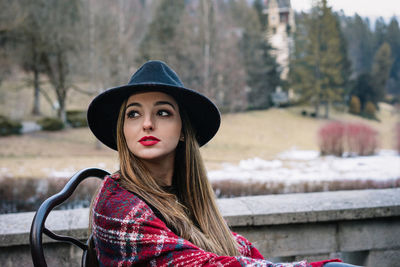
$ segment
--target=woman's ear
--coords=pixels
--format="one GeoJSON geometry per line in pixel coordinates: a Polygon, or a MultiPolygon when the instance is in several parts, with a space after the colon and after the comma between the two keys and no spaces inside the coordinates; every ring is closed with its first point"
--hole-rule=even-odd
{"type": "Polygon", "coordinates": [[[179,140],[180,141],[184,142],[185,139],[183,133],[181,132],[179,140]]]}

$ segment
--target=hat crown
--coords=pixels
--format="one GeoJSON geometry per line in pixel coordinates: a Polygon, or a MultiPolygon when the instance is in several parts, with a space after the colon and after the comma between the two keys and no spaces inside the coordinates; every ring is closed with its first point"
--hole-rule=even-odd
{"type": "Polygon", "coordinates": [[[128,84],[130,85],[137,84],[160,84],[173,86],[184,87],[182,82],[177,75],[168,65],[161,61],[149,61],[136,71],[131,78],[128,84]]]}

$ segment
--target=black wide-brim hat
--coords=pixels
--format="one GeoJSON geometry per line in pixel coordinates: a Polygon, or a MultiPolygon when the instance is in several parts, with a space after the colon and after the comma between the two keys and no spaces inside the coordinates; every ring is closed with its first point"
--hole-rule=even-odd
{"type": "Polygon", "coordinates": [[[156,91],[163,92],[173,97],[176,101],[181,109],[185,110],[196,133],[196,138],[200,146],[204,145],[215,135],[219,128],[220,124],[220,112],[214,103],[205,96],[191,89],[185,88],[183,84],[175,72],[167,65],[161,61],[149,61],[140,67],[133,75],[127,85],[111,88],[103,92],[93,99],[88,108],[87,117],[89,127],[96,137],[107,146],[117,151],[116,133],[118,117],[121,105],[130,95],[141,92],[147,92],[156,91]]]}

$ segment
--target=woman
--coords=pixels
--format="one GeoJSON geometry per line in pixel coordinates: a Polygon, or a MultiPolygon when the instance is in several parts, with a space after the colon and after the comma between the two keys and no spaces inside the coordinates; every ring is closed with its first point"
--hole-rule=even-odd
{"type": "Polygon", "coordinates": [[[285,265],[269,263],[248,240],[230,231],[217,207],[212,189],[208,180],[199,149],[215,135],[220,125],[220,115],[218,109],[209,99],[195,91],[185,88],[176,73],[164,63],[159,61],[151,61],[144,64],[132,77],[127,85],[110,89],[102,93],[93,100],[88,109],[88,121],[90,128],[97,138],[112,149],[118,150],[120,162],[120,170],[105,179],[92,205],[92,229],[96,254],[101,266],[128,266],[136,264],[154,266],[246,266],[321,266],[329,261],[308,264],[304,261],[285,265]]]}

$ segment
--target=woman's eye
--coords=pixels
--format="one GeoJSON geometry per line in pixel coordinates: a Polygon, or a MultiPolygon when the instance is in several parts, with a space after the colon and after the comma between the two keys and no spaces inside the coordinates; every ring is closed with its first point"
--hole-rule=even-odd
{"type": "Polygon", "coordinates": [[[157,112],[157,115],[164,117],[166,116],[170,116],[171,114],[169,111],[165,110],[161,110],[157,112]]]}
{"type": "Polygon", "coordinates": [[[132,110],[128,112],[127,113],[127,117],[130,118],[135,118],[139,116],[139,113],[136,111],[132,110]]]}

